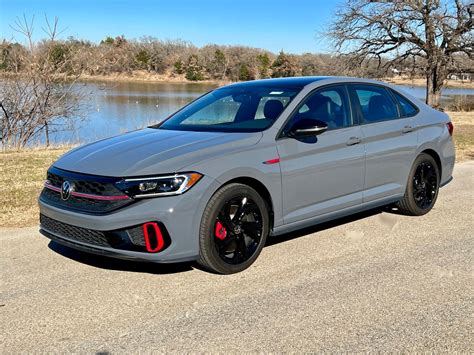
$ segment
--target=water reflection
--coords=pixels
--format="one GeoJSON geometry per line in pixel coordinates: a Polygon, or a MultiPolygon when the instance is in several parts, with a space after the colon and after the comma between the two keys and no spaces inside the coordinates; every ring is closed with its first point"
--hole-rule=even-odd
{"type": "Polygon", "coordinates": [[[96,83],[87,83],[80,88],[87,96],[89,100],[85,104],[84,110],[86,119],[75,123],[75,130],[68,132],[59,132],[53,135],[54,143],[85,143],[142,128],[161,121],[184,105],[203,94],[215,88],[217,85],[203,84],[141,83],[120,83],[116,84],[96,83]]]}

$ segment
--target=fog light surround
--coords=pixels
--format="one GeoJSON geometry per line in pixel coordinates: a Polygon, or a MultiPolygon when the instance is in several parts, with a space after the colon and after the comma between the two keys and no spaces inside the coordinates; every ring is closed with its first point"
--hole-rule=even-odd
{"type": "Polygon", "coordinates": [[[154,222],[148,222],[143,224],[143,231],[145,243],[146,248],[149,253],[156,253],[162,250],[165,245],[165,241],[164,240],[163,235],[158,225],[158,223],[154,222]]]}

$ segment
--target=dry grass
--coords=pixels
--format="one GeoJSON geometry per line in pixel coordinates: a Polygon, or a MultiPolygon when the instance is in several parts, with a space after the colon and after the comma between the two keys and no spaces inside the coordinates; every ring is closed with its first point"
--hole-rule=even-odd
{"type": "Polygon", "coordinates": [[[454,140],[456,147],[456,155],[457,161],[467,160],[470,159],[474,159],[474,112],[446,112],[450,117],[454,125],[454,140]]]}
{"type": "Polygon", "coordinates": [[[30,226],[38,223],[38,208],[37,199],[43,185],[48,167],[62,154],[69,148],[57,148],[55,149],[26,149],[22,151],[2,152],[0,154],[0,196],[0,227],[9,227],[30,226]]]}
{"type": "MultiPolygon", "coordinates": [[[[18,152],[0,152],[0,159],[0,199],[0,227],[32,226],[38,223],[38,210],[37,199],[42,187],[46,171],[53,162],[71,147],[62,147],[51,149],[28,149],[18,152]]],[[[474,159],[474,112],[447,112],[453,121],[455,129],[454,134],[458,161],[474,159]]]]}

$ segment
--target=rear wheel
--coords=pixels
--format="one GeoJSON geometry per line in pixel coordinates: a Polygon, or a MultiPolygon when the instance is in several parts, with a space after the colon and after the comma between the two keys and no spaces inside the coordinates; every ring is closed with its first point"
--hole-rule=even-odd
{"type": "Polygon", "coordinates": [[[440,177],[439,168],[435,160],[428,154],[422,153],[416,159],[410,172],[404,197],[397,205],[401,212],[408,215],[420,216],[425,214],[432,209],[436,201],[438,194],[440,177]]]}
{"type": "Polygon", "coordinates": [[[205,209],[201,223],[200,234],[200,254],[199,263],[206,268],[217,273],[228,274],[239,272],[247,268],[256,260],[264,245],[269,231],[269,216],[268,209],[264,200],[254,189],[246,185],[233,183],[223,187],[211,198],[205,209]]]}

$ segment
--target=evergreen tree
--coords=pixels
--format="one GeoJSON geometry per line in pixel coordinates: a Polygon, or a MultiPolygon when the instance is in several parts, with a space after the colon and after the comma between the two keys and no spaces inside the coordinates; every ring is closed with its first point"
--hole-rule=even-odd
{"type": "Polygon", "coordinates": [[[247,64],[244,63],[240,65],[239,72],[239,80],[244,81],[252,80],[249,68],[247,65],[247,64]]]}
{"type": "Polygon", "coordinates": [[[178,59],[173,65],[174,67],[174,71],[178,74],[184,74],[185,72],[185,64],[183,60],[182,59],[178,59]]]}
{"type": "Polygon", "coordinates": [[[270,59],[267,53],[265,53],[257,55],[258,69],[259,74],[260,78],[267,78],[269,77],[270,65],[271,64],[270,59]]]}
{"type": "Polygon", "coordinates": [[[225,73],[227,68],[227,60],[225,55],[223,51],[217,48],[214,54],[214,58],[211,65],[212,66],[211,71],[212,76],[217,79],[222,79],[225,77],[225,73]]]}
{"type": "Polygon", "coordinates": [[[150,54],[149,56],[149,54],[144,48],[137,53],[135,58],[137,62],[140,69],[149,69],[150,54]]]}
{"type": "Polygon", "coordinates": [[[188,59],[185,77],[189,80],[192,81],[197,81],[204,80],[203,69],[199,62],[199,59],[197,55],[193,54],[188,58],[188,59]]]}
{"type": "Polygon", "coordinates": [[[114,38],[110,36],[107,36],[104,40],[101,40],[100,44],[103,45],[101,44],[113,45],[114,43],[114,38]]]}
{"type": "Polygon", "coordinates": [[[272,65],[272,77],[276,78],[279,77],[285,77],[296,76],[298,68],[297,64],[293,57],[286,54],[282,49],[279,54],[275,60],[272,65]]]}

